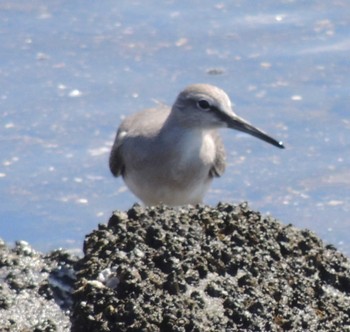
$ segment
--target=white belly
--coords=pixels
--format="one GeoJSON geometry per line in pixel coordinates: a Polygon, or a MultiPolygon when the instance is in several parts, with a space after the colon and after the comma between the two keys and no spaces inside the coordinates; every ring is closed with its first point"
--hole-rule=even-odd
{"type": "Polygon", "coordinates": [[[205,194],[209,188],[211,181],[210,177],[204,181],[193,183],[187,186],[174,188],[173,186],[164,185],[164,183],[158,183],[146,181],[139,181],[135,182],[136,177],[129,176],[124,179],[127,185],[132,192],[143,201],[143,203],[149,206],[163,204],[171,206],[177,206],[190,204],[193,205],[201,203],[205,194]]]}
{"type": "Polygon", "coordinates": [[[209,188],[212,178],[208,175],[215,159],[215,143],[209,133],[201,136],[183,138],[187,144],[182,141],[175,143],[167,149],[160,150],[163,153],[149,153],[142,163],[141,167],[127,167],[128,171],[124,179],[129,189],[147,205],[157,205],[162,203],[168,205],[174,206],[201,203],[205,194],[209,188]]]}

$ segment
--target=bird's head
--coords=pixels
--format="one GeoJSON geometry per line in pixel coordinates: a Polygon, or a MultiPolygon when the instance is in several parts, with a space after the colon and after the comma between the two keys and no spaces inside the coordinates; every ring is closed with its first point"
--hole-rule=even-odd
{"type": "Polygon", "coordinates": [[[171,110],[171,117],[175,118],[180,125],[190,128],[205,129],[229,128],[241,131],[256,137],[280,148],[284,148],[283,143],[274,139],[262,131],[253,126],[248,122],[236,115],[234,111],[229,97],[223,90],[215,86],[206,84],[193,84],[184,89],[178,96],[171,110]]]}

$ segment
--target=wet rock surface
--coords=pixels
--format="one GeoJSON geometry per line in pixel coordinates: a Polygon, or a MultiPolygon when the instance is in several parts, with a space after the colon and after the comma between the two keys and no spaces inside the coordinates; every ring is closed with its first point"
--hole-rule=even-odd
{"type": "Polygon", "coordinates": [[[264,218],[260,214],[250,210],[246,204],[238,206],[220,204],[215,208],[206,207],[171,209],[163,207],[145,208],[136,205],[127,212],[115,212],[107,225],[100,225],[98,229],[87,236],[84,245],[84,257],[74,265],[77,274],[71,318],[72,331],[263,331],[350,331],[350,261],[331,246],[326,246],[310,231],[298,230],[290,225],[283,225],[271,218],[264,218]]]}
{"type": "Polygon", "coordinates": [[[27,332],[32,331],[39,332],[43,331],[47,332],[54,331],[61,332],[70,331],[69,309],[72,304],[71,299],[72,287],[75,280],[74,275],[73,265],[77,259],[66,252],[62,250],[56,250],[48,255],[44,255],[31,248],[29,244],[23,241],[18,241],[13,248],[6,246],[4,242],[0,239],[0,331],[16,331],[27,332]]]}

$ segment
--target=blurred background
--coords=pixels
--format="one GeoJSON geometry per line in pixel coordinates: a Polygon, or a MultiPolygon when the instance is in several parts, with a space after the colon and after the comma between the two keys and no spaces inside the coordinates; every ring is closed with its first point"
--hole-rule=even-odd
{"type": "Polygon", "coordinates": [[[244,1],[148,1],[34,0],[27,2],[16,0],[2,0],[0,6],[0,237],[9,243],[19,240],[26,240],[37,249],[45,252],[59,247],[80,250],[85,235],[102,223],[107,222],[113,210],[127,210],[137,200],[126,188],[121,179],[114,179],[108,169],[109,152],[118,126],[123,117],[159,102],[172,104],[180,90],[190,83],[210,83],[223,88],[235,103],[235,111],[253,124],[285,143],[286,149],[282,150],[238,132],[227,130],[221,131],[228,154],[228,166],[223,177],[216,180],[206,198],[206,204],[215,205],[220,201],[236,203],[248,201],[251,208],[279,219],[282,223],[310,229],[328,244],[332,244],[350,256],[350,136],[349,97],[350,1],[336,0],[331,2],[292,0],[248,2],[244,1]]]}

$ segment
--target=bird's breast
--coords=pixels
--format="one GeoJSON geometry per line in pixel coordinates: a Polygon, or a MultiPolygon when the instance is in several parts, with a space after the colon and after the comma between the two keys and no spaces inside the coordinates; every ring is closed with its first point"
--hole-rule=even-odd
{"type": "Polygon", "coordinates": [[[200,135],[184,136],[173,145],[173,150],[172,157],[173,161],[171,169],[172,169],[172,177],[181,181],[189,181],[198,178],[203,178],[207,177],[215,159],[216,149],[215,142],[210,134],[204,134],[200,135]]]}
{"type": "Polygon", "coordinates": [[[157,201],[172,205],[179,205],[187,203],[195,204],[201,202],[204,195],[211,181],[209,174],[215,159],[216,151],[215,139],[208,133],[203,133],[188,135],[188,133],[182,133],[182,135],[178,135],[171,140],[167,141],[158,140],[155,145],[150,141],[147,147],[137,144],[138,154],[133,156],[133,167],[129,167],[125,177],[125,181],[130,189],[147,204],[153,205],[157,201]]]}

